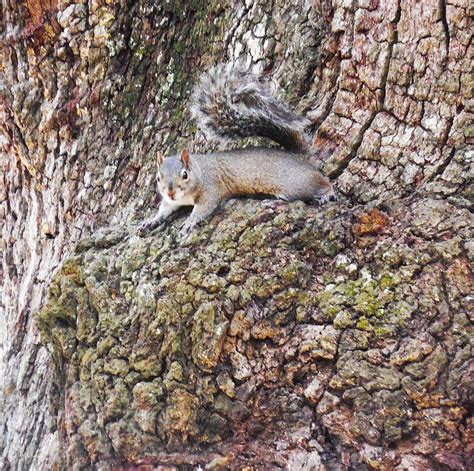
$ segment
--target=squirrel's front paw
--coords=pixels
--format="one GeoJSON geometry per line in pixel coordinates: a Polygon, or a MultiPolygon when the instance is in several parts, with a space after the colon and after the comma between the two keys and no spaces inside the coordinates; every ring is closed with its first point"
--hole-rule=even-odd
{"type": "Polygon", "coordinates": [[[189,235],[194,229],[196,225],[194,222],[187,220],[184,224],[180,231],[180,234],[184,236],[189,235]]]}
{"type": "Polygon", "coordinates": [[[142,237],[150,230],[149,226],[147,222],[143,222],[138,226],[137,231],[138,236],[142,237]]]}
{"type": "Polygon", "coordinates": [[[139,224],[137,231],[137,233],[141,238],[145,235],[159,224],[155,221],[151,220],[146,220],[139,224]]]}

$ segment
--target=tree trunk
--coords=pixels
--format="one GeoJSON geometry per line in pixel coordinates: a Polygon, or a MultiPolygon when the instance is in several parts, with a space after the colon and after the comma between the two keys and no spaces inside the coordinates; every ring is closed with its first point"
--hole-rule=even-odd
{"type": "Polygon", "coordinates": [[[467,0],[311,1],[200,2],[7,0],[2,4],[1,29],[0,148],[1,282],[0,329],[2,376],[0,431],[0,467],[4,469],[99,468],[141,466],[145,469],[192,469],[201,465],[213,469],[341,469],[472,470],[472,337],[470,333],[472,318],[472,217],[469,211],[469,168],[473,153],[472,8],[467,0]],[[239,57],[278,83],[295,106],[313,121],[315,155],[341,195],[340,201],[318,209],[299,203],[231,201],[186,243],[178,237],[180,219],[140,240],[132,223],[155,210],[154,157],[157,150],[168,153],[185,146],[200,153],[216,147],[193,129],[186,110],[189,91],[201,72],[214,63],[239,57]]]}

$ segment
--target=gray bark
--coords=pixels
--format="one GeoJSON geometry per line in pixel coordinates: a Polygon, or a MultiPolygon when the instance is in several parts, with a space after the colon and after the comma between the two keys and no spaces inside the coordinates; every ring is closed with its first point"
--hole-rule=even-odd
{"type": "Polygon", "coordinates": [[[472,12],[467,1],[308,2],[156,2],[147,1],[87,2],[6,0],[2,5],[1,30],[0,150],[1,284],[0,327],[2,378],[0,430],[0,466],[5,469],[48,469],[55,465],[144,465],[143,449],[153,465],[192,465],[286,467],[293,469],[362,469],[468,469],[472,371],[469,300],[473,246],[468,202],[473,139],[472,12]],[[153,186],[154,155],[157,149],[167,153],[185,145],[198,152],[215,147],[195,131],[185,110],[189,90],[201,71],[217,61],[241,57],[277,82],[290,100],[314,122],[314,149],[326,172],[335,179],[342,201],[321,211],[295,204],[232,203],[202,231],[215,230],[216,246],[201,237],[184,249],[176,235],[177,223],[137,243],[128,224],[151,213],[157,202],[153,186]],[[140,328],[121,348],[113,326],[97,322],[110,311],[132,326],[154,321],[154,304],[165,301],[176,307],[161,309],[191,319],[185,328],[172,316],[165,329],[179,339],[206,338],[213,347],[202,353],[191,340],[179,351],[163,350],[159,372],[132,367],[140,376],[130,377],[130,361],[157,361],[151,352],[161,346],[162,338],[142,339],[140,328]],[[255,292],[217,267],[220,262],[239,269],[242,280],[259,271],[240,253],[231,262],[220,256],[228,251],[225,233],[235,217],[243,235],[265,241],[271,253],[249,251],[273,282],[255,292]],[[187,307],[181,291],[150,275],[163,264],[171,270],[170,280],[180,280],[183,272],[204,302],[187,307]],[[195,278],[179,264],[187,250],[186,264],[196,259],[195,274],[210,272],[211,280],[195,278]],[[64,292],[76,300],[82,295],[86,313],[64,304],[64,292]],[[120,265],[137,271],[129,286],[121,285],[120,265]],[[148,251],[144,260],[158,267],[133,266],[136,248],[148,251]],[[101,283],[106,294],[116,289],[119,301],[93,299],[101,283]],[[151,304],[135,290],[145,278],[150,285],[151,304]],[[41,310],[40,323],[48,349],[41,345],[35,314],[41,310]],[[148,410],[164,430],[160,434],[142,413],[148,410]],[[215,423],[202,423],[206,410],[213,410],[215,423]],[[229,284],[239,296],[227,306],[229,284]],[[144,343],[142,357],[132,350],[140,338],[144,343]],[[74,254],[76,241],[95,235],[74,254]],[[105,225],[127,227],[95,234],[105,225]],[[275,278],[278,270],[288,271],[288,279],[275,278]],[[306,222],[316,235],[310,237],[302,227],[306,222]],[[96,368],[91,379],[80,369],[96,368]],[[87,396],[96,373],[101,379],[87,396]],[[62,261],[71,257],[50,284],[62,261]],[[150,386],[154,403],[144,400],[150,386]],[[131,299],[120,299],[129,290],[131,299]]]}

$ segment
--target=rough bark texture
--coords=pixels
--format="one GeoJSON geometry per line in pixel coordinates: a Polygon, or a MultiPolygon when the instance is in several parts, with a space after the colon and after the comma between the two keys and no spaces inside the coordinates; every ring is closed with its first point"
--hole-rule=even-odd
{"type": "Polygon", "coordinates": [[[2,4],[1,31],[0,147],[1,283],[0,327],[2,378],[0,430],[0,467],[7,469],[48,469],[54,466],[156,466],[265,469],[471,469],[472,443],[472,306],[472,217],[469,211],[470,169],[473,153],[472,11],[467,0],[320,2],[301,1],[201,2],[7,0],[2,4]],[[154,152],[168,152],[184,145],[201,152],[214,147],[195,134],[185,110],[188,93],[200,71],[219,61],[240,56],[278,82],[288,98],[313,121],[315,156],[335,180],[342,200],[320,210],[300,203],[231,202],[186,243],[176,235],[182,219],[140,240],[130,223],[156,204],[153,185],[154,152]],[[38,325],[48,348],[41,346],[38,325]]]}

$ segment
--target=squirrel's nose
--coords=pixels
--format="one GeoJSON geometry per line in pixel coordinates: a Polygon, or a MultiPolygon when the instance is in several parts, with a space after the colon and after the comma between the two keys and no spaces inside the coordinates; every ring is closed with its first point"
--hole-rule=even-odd
{"type": "Polygon", "coordinates": [[[168,190],[168,196],[172,199],[174,198],[175,192],[174,190],[168,190]]]}

